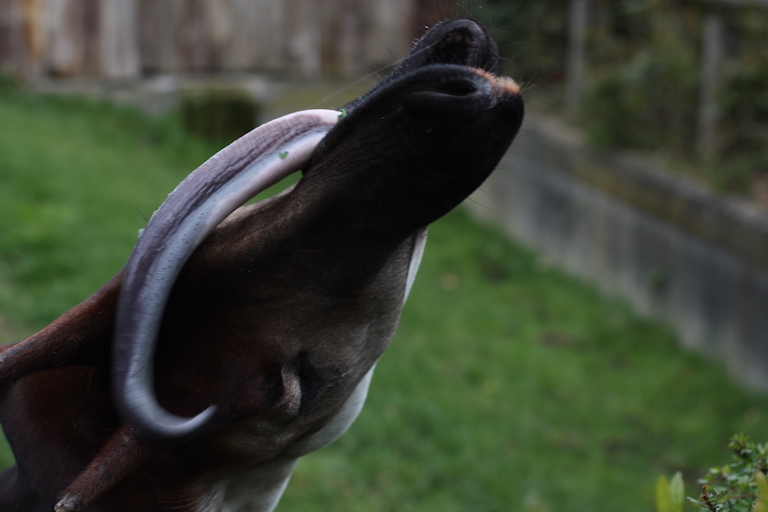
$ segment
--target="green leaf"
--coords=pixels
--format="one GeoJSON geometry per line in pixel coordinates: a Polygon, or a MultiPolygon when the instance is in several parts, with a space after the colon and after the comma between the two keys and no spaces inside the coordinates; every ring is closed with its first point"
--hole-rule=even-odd
{"type": "Polygon", "coordinates": [[[753,509],[753,512],[768,512],[768,482],[764,473],[758,470],[753,476],[758,488],[758,498],[753,509]]]}
{"type": "Polygon", "coordinates": [[[658,478],[656,482],[656,504],[657,512],[682,512],[685,498],[684,491],[684,485],[681,472],[677,472],[673,476],[670,482],[664,474],[658,478]]]}
{"type": "Polygon", "coordinates": [[[288,155],[288,151],[283,151],[285,152],[279,152],[278,154],[281,160],[285,159],[288,155]]]}
{"type": "Polygon", "coordinates": [[[656,482],[656,506],[657,512],[672,512],[670,501],[670,486],[669,481],[665,475],[660,475],[656,482]]]}
{"type": "Polygon", "coordinates": [[[670,512],[682,512],[684,500],[684,485],[681,472],[677,471],[673,476],[669,485],[670,512]]]}

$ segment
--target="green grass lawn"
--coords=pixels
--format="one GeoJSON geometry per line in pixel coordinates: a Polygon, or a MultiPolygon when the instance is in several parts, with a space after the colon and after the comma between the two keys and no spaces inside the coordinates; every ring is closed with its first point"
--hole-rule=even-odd
{"type": "MultiPolygon", "coordinates": [[[[394,343],[378,366],[366,408],[352,429],[339,442],[302,460],[278,511],[406,511],[651,512],[655,477],[683,470],[693,496],[695,479],[710,466],[727,462],[726,440],[738,430],[765,441],[768,422],[767,399],[734,386],[718,365],[680,350],[668,328],[635,317],[624,304],[606,297],[550,268],[494,230],[472,222],[461,210],[433,225],[426,254],[394,343]]],[[[184,136],[172,121],[150,120],[126,110],[80,101],[33,98],[0,88],[0,336],[5,342],[19,340],[90,294],[125,263],[138,230],[175,184],[216,149],[184,136]]],[[[6,447],[2,447],[0,467],[13,463],[6,447]]]]}

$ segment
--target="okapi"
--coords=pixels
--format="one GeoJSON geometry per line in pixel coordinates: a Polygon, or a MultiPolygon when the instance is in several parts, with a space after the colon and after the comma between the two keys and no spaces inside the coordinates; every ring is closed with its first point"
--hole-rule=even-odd
{"type": "Polygon", "coordinates": [[[417,43],[400,65],[373,90],[338,111],[300,111],[257,128],[218,153],[182,182],[150,219],[125,267],[92,296],[22,342],[3,347],[0,356],[0,420],[17,462],[0,475],[0,510],[27,512],[221,511],[227,481],[247,471],[250,510],[273,511],[299,457],[332,442],[351,425],[363,405],[374,366],[391,341],[421,257],[428,225],[458,205],[487,178],[509,146],[523,121],[523,101],[516,82],[499,76],[497,47],[481,24],[456,18],[434,26],[417,43]],[[299,168],[304,172],[298,184],[275,197],[237,208],[260,189],[299,168]]]}

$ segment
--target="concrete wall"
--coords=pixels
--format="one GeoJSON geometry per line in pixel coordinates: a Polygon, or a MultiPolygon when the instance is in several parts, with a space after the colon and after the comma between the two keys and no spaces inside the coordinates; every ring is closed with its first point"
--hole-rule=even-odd
{"type": "Polygon", "coordinates": [[[648,164],[616,155],[586,149],[577,135],[555,121],[539,117],[533,122],[528,122],[495,173],[470,202],[476,215],[498,223],[513,237],[542,254],[549,261],[611,294],[627,299],[640,313],[666,321],[675,329],[686,346],[721,358],[737,378],[752,387],[768,391],[768,215],[751,204],[718,196],[698,186],[670,176],[648,164]]]}

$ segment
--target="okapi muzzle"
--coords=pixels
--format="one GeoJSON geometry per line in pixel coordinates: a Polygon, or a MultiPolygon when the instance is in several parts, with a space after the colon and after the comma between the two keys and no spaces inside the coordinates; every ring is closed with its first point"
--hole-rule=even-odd
{"type": "Polygon", "coordinates": [[[498,75],[497,47],[479,23],[457,18],[434,26],[419,40],[407,58],[373,90],[338,111],[313,110],[294,113],[261,126],[223,149],[185,179],[152,216],[123,269],[95,294],[25,341],[0,348],[0,421],[15,453],[17,465],[0,474],[0,510],[32,512],[215,511],[248,504],[250,510],[271,511],[276,505],[298,458],[333,441],[349,427],[362,407],[375,364],[390,343],[421,258],[428,225],[455,207],[480,185],[500,161],[523,121],[523,102],[516,82],[498,75]],[[276,196],[247,206],[240,206],[265,187],[301,169],[299,183],[276,196]]]}

